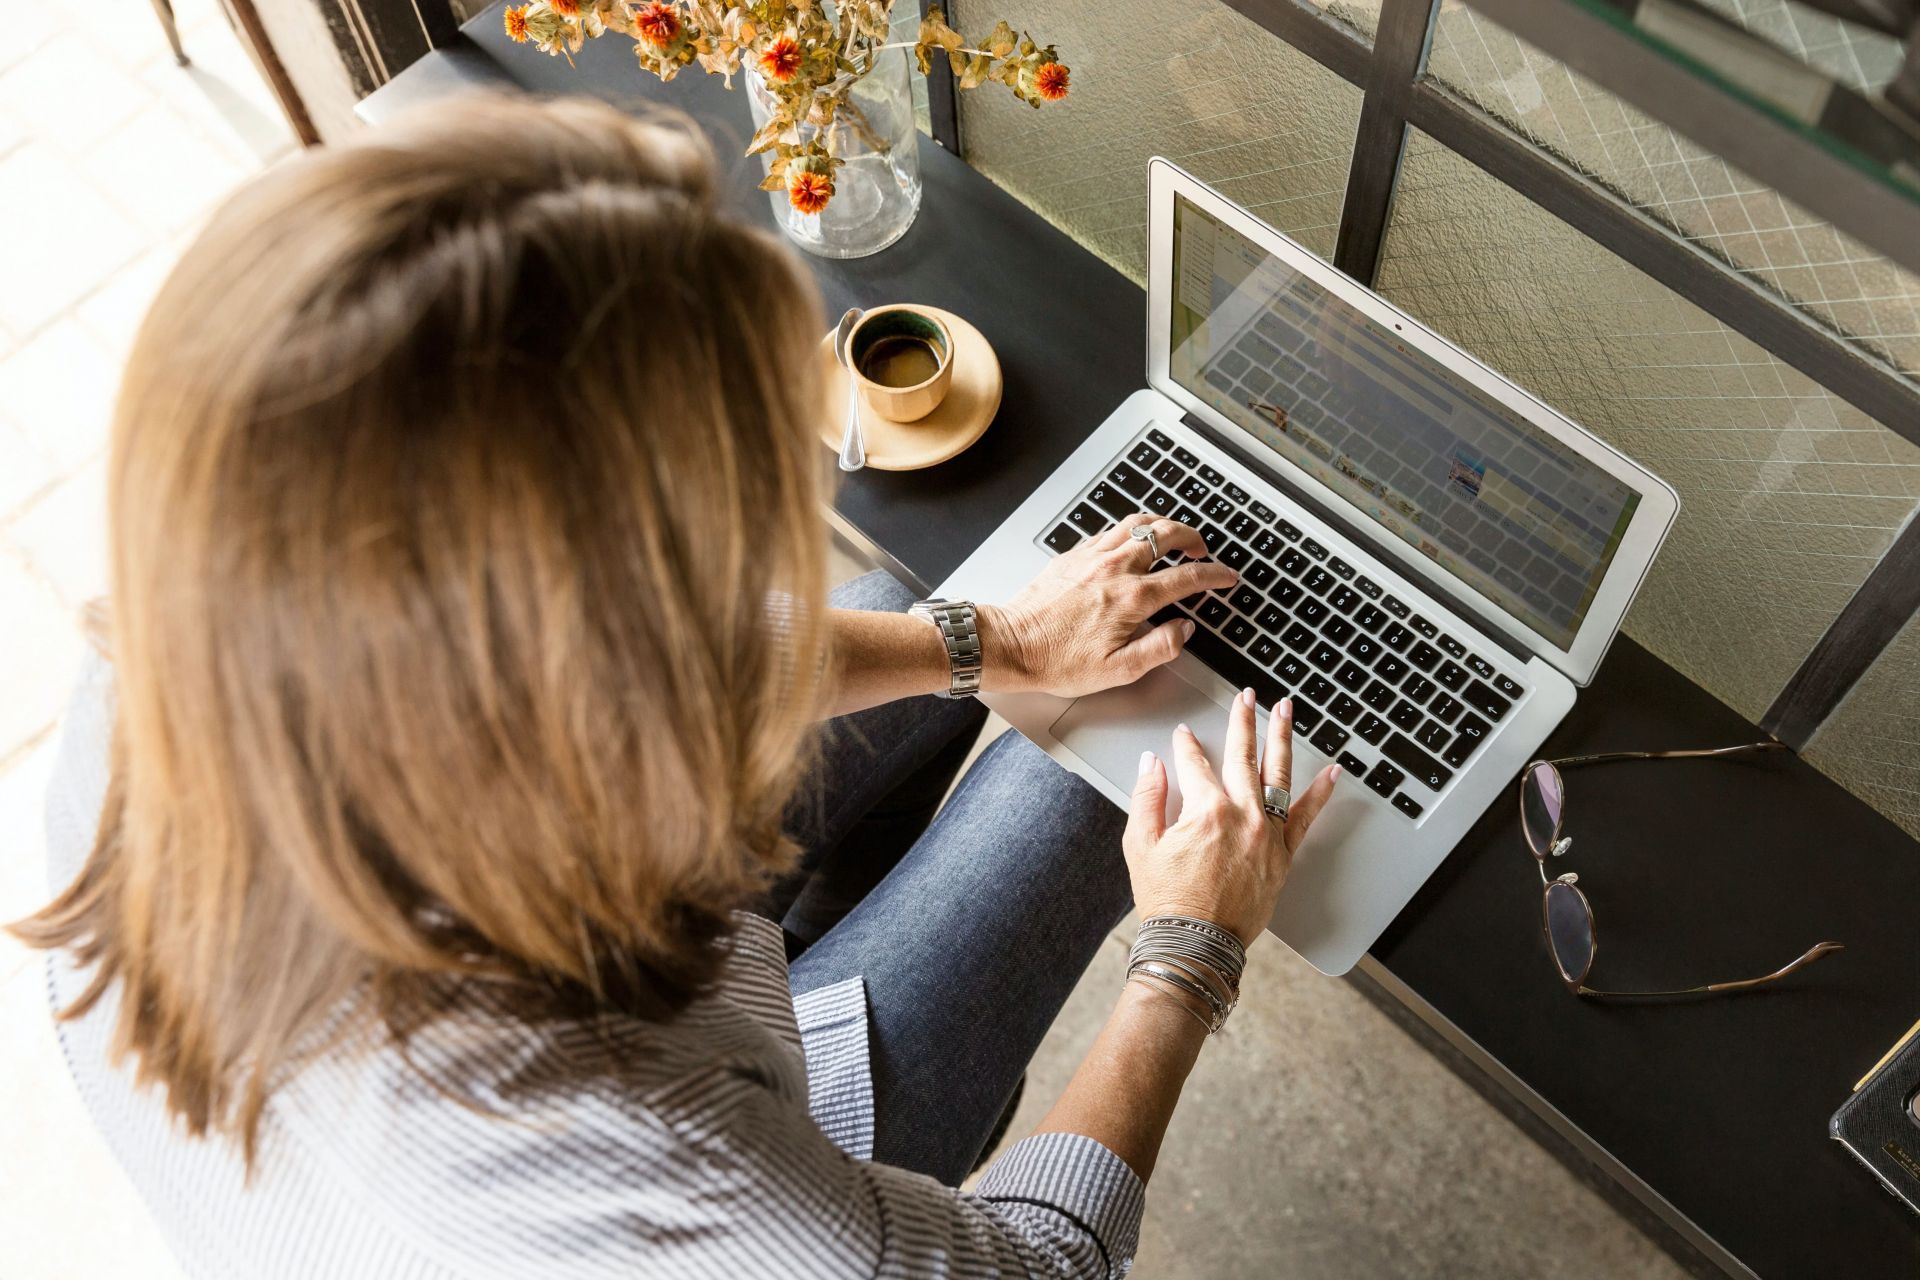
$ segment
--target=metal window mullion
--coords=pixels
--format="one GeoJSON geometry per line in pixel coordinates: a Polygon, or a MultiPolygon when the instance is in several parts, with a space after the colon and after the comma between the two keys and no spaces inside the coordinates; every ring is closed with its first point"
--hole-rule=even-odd
{"type": "Polygon", "coordinates": [[[1384,0],[1363,85],[1363,99],[1337,233],[1334,265],[1368,287],[1375,282],[1405,144],[1408,110],[1413,90],[1422,71],[1438,8],[1438,0],[1384,0]]]}

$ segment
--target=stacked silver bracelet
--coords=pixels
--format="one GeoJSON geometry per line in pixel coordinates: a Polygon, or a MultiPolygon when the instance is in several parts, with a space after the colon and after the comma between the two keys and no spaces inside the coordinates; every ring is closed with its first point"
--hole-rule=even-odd
{"type": "MultiPolygon", "coordinates": [[[[1232,932],[1209,921],[1183,916],[1156,916],[1143,921],[1129,954],[1128,981],[1139,978],[1200,999],[1211,1013],[1202,1019],[1211,1034],[1221,1028],[1237,1002],[1246,949],[1232,932]]],[[[1198,1010],[1187,1006],[1199,1018],[1198,1010]]]]}

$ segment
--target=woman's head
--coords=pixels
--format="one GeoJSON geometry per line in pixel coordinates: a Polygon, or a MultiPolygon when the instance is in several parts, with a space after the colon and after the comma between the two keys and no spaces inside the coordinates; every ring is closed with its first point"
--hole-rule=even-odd
{"type": "Polygon", "coordinates": [[[93,994],[121,983],[119,1039],[193,1127],[251,1129],[265,1081],[322,1012],[356,989],[394,1018],[419,1016],[446,974],[470,974],[528,992],[529,1005],[601,1003],[658,1014],[683,1002],[711,972],[726,912],[790,858],[778,825],[813,714],[821,663],[823,554],[815,503],[818,306],[804,274],[773,240],[714,211],[707,152],[684,131],[587,103],[475,98],[271,171],[222,207],[157,296],[126,369],[111,446],[112,636],[117,704],[112,783],[95,853],[76,885],[20,931],[41,946],[72,946],[100,966],[93,994]]]}

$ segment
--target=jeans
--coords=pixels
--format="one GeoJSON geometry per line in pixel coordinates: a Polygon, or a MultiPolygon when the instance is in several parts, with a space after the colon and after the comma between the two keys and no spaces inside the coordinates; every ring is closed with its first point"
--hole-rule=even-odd
{"type": "MultiPolygon", "coordinates": [[[[866,981],[875,1110],[874,1160],[916,1170],[957,1186],[974,1167],[1041,1039],[1100,945],[1130,905],[1130,886],[1120,849],[1126,815],[1015,732],[996,739],[939,807],[986,716],[976,701],[923,697],[882,706],[831,722],[818,763],[790,806],[788,831],[808,852],[799,872],[774,891],[773,910],[788,929],[792,988],[796,995],[860,974],[866,981]]],[[[877,572],[842,586],[832,596],[836,608],[904,611],[913,597],[889,576],[877,572]]]]}

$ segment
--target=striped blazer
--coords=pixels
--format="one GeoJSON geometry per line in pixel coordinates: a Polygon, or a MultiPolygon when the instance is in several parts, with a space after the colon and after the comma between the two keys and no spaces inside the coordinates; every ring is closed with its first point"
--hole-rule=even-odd
{"type": "MultiPolygon", "coordinates": [[[[1014,1144],[967,1195],[924,1176],[870,1161],[873,1111],[864,984],[857,978],[793,999],[778,927],[742,915],[720,983],[668,1027],[617,1017],[531,1027],[474,991],[400,1049],[374,1027],[349,1035],[291,1074],[269,1100],[251,1180],[231,1142],[188,1138],[169,1119],[157,1096],[107,1059],[115,1000],[60,1028],[68,1064],[89,1111],[190,1276],[211,1280],[593,1277],[861,1277],[1116,1276],[1128,1270],[1145,1196],[1139,1178],[1107,1148],[1083,1135],[1045,1134],[1014,1144]]],[[[64,728],[48,809],[51,883],[66,884],[89,852],[105,788],[111,688],[105,663],[90,666],[64,728]]],[[[49,999],[64,1007],[86,977],[61,955],[48,960],[49,999]]]]}

